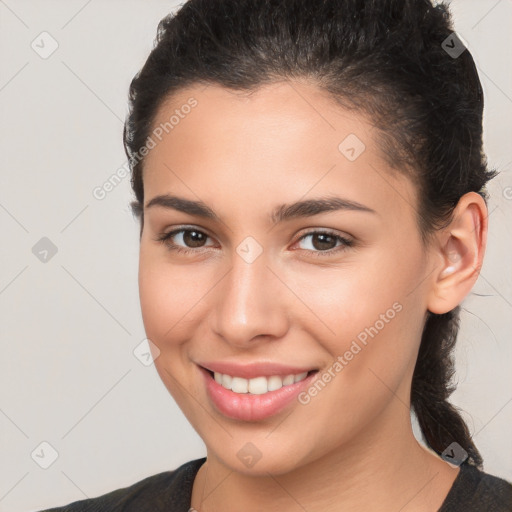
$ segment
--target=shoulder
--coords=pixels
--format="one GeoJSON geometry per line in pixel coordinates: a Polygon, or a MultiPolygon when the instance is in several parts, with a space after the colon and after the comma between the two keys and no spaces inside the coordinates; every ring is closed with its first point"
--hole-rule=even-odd
{"type": "Polygon", "coordinates": [[[480,511],[484,510],[488,512],[512,512],[512,484],[506,480],[484,472],[473,466],[466,464],[462,464],[458,475],[439,512],[463,512],[480,511]]]}
{"type": "Polygon", "coordinates": [[[188,511],[190,504],[191,492],[194,479],[201,465],[205,462],[206,458],[202,458],[187,462],[175,470],[163,472],[146,478],[129,486],[115,490],[97,497],[73,502],[56,508],[47,509],[39,512],[140,512],[146,511],[157,512],[188,511]]]}

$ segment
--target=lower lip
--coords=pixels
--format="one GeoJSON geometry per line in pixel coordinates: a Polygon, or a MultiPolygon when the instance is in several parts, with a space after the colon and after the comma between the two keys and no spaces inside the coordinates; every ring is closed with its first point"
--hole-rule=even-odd
{"type": "Polygon", "coordinates": [[[301,381],[290,385],[284,386],[278,390],[268,392],[264,394],[240,394],[227,389],[217,383],[208,371],[200,367],[201,372],[205,380],[207,391],[211,401],[220,413],[228,417],[234,419],[246,421],[258,421],[276,415],[282,411],[295,400],[302,390],[310,386],[312,381],[316,377],[317,372],[311,374],[301,381]]]}

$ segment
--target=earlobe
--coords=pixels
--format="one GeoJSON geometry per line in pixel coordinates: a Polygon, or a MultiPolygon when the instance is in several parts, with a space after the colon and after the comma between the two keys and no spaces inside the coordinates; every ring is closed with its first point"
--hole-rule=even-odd
{"type": "Polygon", "coordinates": [[[477,279],[482,265],[486,242],[487,232],[487,210],[484,199],[474,191],[464,195],[459,201],[454,211],[450,224],[438,233],[438,241],[437,258],[439,262],[432,275],[431,289],[429,293],[427,307],[430,312],[438,314],[446,313],[458,306],[471,290],[477,279]]]}

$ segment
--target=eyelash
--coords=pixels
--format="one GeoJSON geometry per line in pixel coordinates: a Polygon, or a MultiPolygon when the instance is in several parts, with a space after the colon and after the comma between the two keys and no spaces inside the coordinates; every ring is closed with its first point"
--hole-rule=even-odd
{"type": "MultiPolygon", "coordinates": [[[[355,245],[354,241],[343,237],[331,231],[323,230],[311,231],[301,236],[296,243],[299,242],[305,238],[317,234],[325,234],[333,237],[338,241],[342,242],[342,245],[335,248],[323,251],[314,251],[306,249],[301,249],[311,253],[315,257],[325,257],[332,256],[355,245]]],[[[155,240],[164,244],[170,250],[183,254],[198,254],[203,248],[194,249],[188,248],[184,248],[169,241],[176,235],[183,232],[197,232],[210,238],[206,233],[194,228],[183,228],[183,227],[174,230],[168,233],[163,233],[157,236],[155,240]]]]}

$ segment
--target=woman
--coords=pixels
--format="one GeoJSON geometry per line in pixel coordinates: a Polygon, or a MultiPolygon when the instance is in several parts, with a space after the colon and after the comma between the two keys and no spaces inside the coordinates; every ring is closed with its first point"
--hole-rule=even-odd
{"type": "Polygon", "coordinates": [[[432,511],[511,510],[512,484],[483,472],[483,461],[460,414],[447,400],[452,391],[452,352],[457,336],[459,306],[477,280],[486,245],[487,219],[485,185],[493,176],[482,151],[482,91],[472,57],[454,33],[447,7],[422,0],[217,0],[192,0],[160,23],[156,45],[130,88],[131,110],[123,133],[126,151],[132,165],[133,209],[140,219],[140,297],[144,325],[160,377],[207,447],[207,457],[107,494],[54,510],[296,511],[432,511]],[[411,410],[416,416],[427,448],[415,441],[410,420],[411,410]]]}

